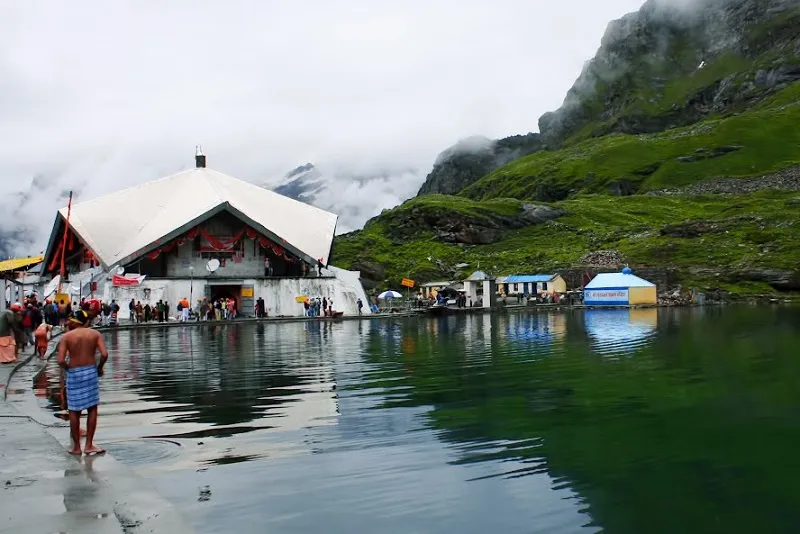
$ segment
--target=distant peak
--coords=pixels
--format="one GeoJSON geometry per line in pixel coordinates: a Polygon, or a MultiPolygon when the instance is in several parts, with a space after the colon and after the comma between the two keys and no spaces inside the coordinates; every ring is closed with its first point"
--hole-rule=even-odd
{"type": "Polygon", "coordinates": [[[306,163],[305,165],[301,165],[290,171],[286,174],[286,178],[289,179],[310,171],[316,168],[314,166],[312,163],[306,163]]]}

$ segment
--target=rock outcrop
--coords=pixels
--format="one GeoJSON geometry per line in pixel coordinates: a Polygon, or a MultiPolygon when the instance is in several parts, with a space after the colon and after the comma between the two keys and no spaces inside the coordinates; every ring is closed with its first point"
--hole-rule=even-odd
{"type": "Polygon", "coordinates": [[[493,140],[483,137],[472,137],[463,140],[439,154],[432,170],[428,175],[418,194],[456,194],[479,179],[500,167],[516,159],[543,149],[544,145],[539,134],[531,133],[524,135],[517,135],[497,140],[493,140]]]}
{"type": "Polygon", "coordinates": [[[671,2],[667,0],[649,0],[641,9],[609,24],[596,56],[588,62],[559,110],[542,115],[539,121],[540,131],[549,144],[557,144],[578,133],[582,136],[599,136],[614,132],[633,133],[648,133],[691,124],[713,113],[725,113],[758,100],[800,79],[800,65],[797,60],[800,46],[797,29],[800,24],[800,6],[796,0],[699,0],[692,2],[671,2]]]}
{"type": "Polygon", "coordinates": [[[519,213],[515,215],[504,215],[489,211],[477,211],[473,213],[443,208],[419,207],[396,211],[385,216],[387,234],[395,241],[402,242],[419,236],[420,234],[434,232],[435,239],[448,243],[455,243],[473,245],[491,244],[501,240],[507,231],[545,222],[567,214],[564,210],[543,205],[531,204],[523,204],[519,213]]]}
{"type": "Polygon", "coordinates": [[[777,190],[800,191],[800,166],[792,166],[776,172],[752,178],[719,178],[700,182],[684,187],[667,188],[648,192],[647,195],[691,195],[724,194],[746,194],[769,189],[777,190]]]}

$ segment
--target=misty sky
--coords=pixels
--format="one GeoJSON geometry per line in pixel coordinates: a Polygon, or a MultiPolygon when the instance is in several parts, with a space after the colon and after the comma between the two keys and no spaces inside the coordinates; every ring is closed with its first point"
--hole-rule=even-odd
{"type": "Polygon", "coordinates": [[[341,230],[353,229],[375,214],[415,194],[438,154],[461,138],[473,135],[497,137],[537,130],[538,116],[559,106],[585,61],[593,57],[608,22],[638,8],[643,0],[493,1],[448,0],[388,2],[168,1],[102,1],[60,2],[0,0],[0,179],[2,183],[0,234],[16,233],[16,253],[36,253],[43,248],[63,192],[74,188],[82,200],[182,170],[193,165],[194,145],[201,143],[213,168],[251,182],[271,184],[297,165],[312,161],[333,183],[328,204],[342,206],[341,230]],[[347,177],[373,174],[391,177],[346,185],[347,177]]]}

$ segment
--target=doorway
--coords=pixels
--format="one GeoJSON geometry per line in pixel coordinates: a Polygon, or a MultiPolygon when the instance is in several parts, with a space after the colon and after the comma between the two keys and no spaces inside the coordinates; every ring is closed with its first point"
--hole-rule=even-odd
{"type": "Polygon", "coordinates": [[[229,285],[210,285],[206,286],[207,297],[209,301],[213,302],[219,299],[232,299],[236,304],[237,310],[241,310],[241,285],[229,285]]]}

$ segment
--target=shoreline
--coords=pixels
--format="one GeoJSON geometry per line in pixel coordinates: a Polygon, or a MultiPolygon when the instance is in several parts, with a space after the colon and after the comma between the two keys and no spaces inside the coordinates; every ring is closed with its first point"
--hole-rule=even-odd
{"type": "Polygon", "coordinates": [[[208,320],[204,321],[192,320],[185,322],[178,321],[137,323],[124,322],[113,326],[98,326],[92,327],[102,332],[129,330],[188,327],[233,325],[240,324],[261,324],[307,322],[332,322],[391,319],[413,317],[441,317],[472,314],[501,314],[509,312],[530,311],[575,310],[605,310],[675,308],[695,308],[740,305],[790,305],[799,303],[797,298],[769,298],[763,297],[744,300],[736,300],[715,302],[683,304],[669,303],[626,305],[609,305],[605,306],[576,304],[513,304],[491,308],[461,308],[449,307],[436,314],[429,312],[429,308],[403,310],[393,313],[372,313],[363,315],[341,316],[336,318],[321,316],[312,317],[300,316],[282,316],[261,318],[247,317],[230,320],[208,320]]]}

